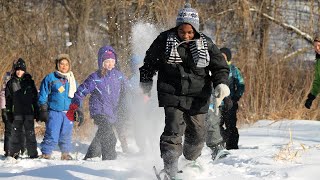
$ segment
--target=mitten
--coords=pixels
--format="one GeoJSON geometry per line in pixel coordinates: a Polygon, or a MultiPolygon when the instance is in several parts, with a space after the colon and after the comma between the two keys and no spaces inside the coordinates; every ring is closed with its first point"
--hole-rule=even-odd
{"type": "Polygon", "coordinates": [[[313,100],[317,97],[312,94],[310,93],[309,92],[308,97],[305,103],[305,107],[308,109],[310,109],[313,101],[313,100]]]}
{"type": "Polygon", "coordinates": [[[82,125],[84,121],[84,117],[83,112],[79,109],[77,109],[74,114],[74,118],[77,123],[78,121],[78,126],[81,126],[82,125]]]}
{"type": "Polygon", "coordinates": [[[144,94],[150,97],[151,95],[151,91],[153,83],[151,82],[140,82],[140,84],[139,85],[143,92],[143,94],[144,94]]]}
{"type": "Polygon", "coordinates": [[[79,106],[76,104],[70,104],[68,112],[66,114],[67,118],[71,121],[75,121],[75,117],[74,119],[75,116],[75,113],[79,106]]]}
{"type": "Polygon", "coordinates": [[[230,90],[228,86],[224,84],[220,84],[216,86],[214,90],[214,97],[215,113],[217,116],[219,113],[219,107],[221,104],[223,99],[228,96],[230,95],[230,90]]]}
{"type": "Polygon", "coordinates": [[[223,101],[224,103],[223,109],[228,111],[232,108],[233,104],[233,102],[230,96],[226,97],[225,97],[223,101]]]}
{"type": "Polygon", "coordinates": [[[37,117],[34,118],[38,120],[36,121],[47,122],[48,118],[48,109],[47,105],[40,105],[40,110],[38,119],[37,117]]]}

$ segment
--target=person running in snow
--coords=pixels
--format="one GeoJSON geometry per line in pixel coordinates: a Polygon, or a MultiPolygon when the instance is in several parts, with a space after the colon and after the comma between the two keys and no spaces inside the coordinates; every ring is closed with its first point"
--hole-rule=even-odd
{"type": "Polygon", "coordinates": [[[119,114],[125,104],[124,96],[128,83],[126,78],[123,73],[116,68],[115,67],[117,63],[117,57],[114,49],[110,46],[104,46],[99,49],[98,56],[98,65],[99,69],[95,72],[89,75],[87,79],[79,86],[77,90],[67,113],[69,120],[74,121],[75,120],[75,114],[80,111],[81,112],[80,108],[83,100],[90,93],[89,106],[90,116],[98,127],[98,129],[93,140],[92,141],[84,158],[84,160],[100,156],[102,153],[102,160],[113,160],[117,158],[116,145],[117,140],[113,128],[117,123],[119,114]]]}
{"type": "Polygon", "coordinates": [[[38,92],[30,74],[26,73],[26,65],[23,59],[19,58],[17,62],[14,65],[14,73],[9,81],[7,82],[5,90],[6,110],[7,119],[11,124],[11,133],[9,143],[9,156],[10,156],[16,159],[19,158],[20,152],[24,142],[24,137],[26,140],[26,146],[29,158],[38,158],[37,145],[34,128],[34,119],[38,119],[38,115],[39,111],[37,100],[38,100],[38,92]],[[23,128],[26,131],[23,134],[23,128]]]}
{"type": "Polygon", "coordinates": [[[319,93],[320,91],[320,36],[316,36],[314,40],[314,43],[313,43],[316,56],[315,55],[316,60],[314,76],[314,80],[313,81],[311,90],[309,93],[305,102],[305,107],[308,109],[310,109],[312,105],[313,100],[314,100],[319,93]]]}
{"type": "Polygon", "coordinates": [[[59,54],[56,60],[56,71],[53,72],[47,75],[41,82],[39,98],[40,112],[39,119],[46,123],[46,127],[45,134],[43,140],[41,144],[41,151],[42,153],[41,158],[47,159],[51,159],[52,152],[58,143],[61,151],[61,160],[73,160],[69,153],[71,152],[72,148],[71,142],[72,138],[73,122],[69,121],[66,115],[68,109],[77,87],[75,78],[71,69],[71,60],[68,54],[59,54]]]}
{"type": "MultiPolygon", "coordinates": [[[[204,145],[206,131],[205,126],[205,119],[208,111],[212,89],[214,86],[215,104],[219,107],[224,97],[228,96],[230,92],[228,85],[228,80],[229,68],[220,51],[210,38],[199,31],[199,19],[198,12],[192,8],[190,4],[186,3],[183,9],[179,11],[176,21],[176,27],[161,33],[153,42],[147,51],[144,60],[144,64],[140,69],[140,85],[146,97],[148,96],[152,87],[152,77],[158,72],[157,86],[159,106],[164,107],[165,117],[165,124],[164,131],[160,138],[160,149],[165,171],[171,178],[175,177],[178,170],[178,159],[182,152],[187,160],[195,160],[201,155],[201,151],[204,145]],[[182,136],[184,135],[184,142],[182,147],[182,136]]],[[[219,112],[218,107],[214,111],[219,112]]]]}
{"type": "Polygon", "coordinates": [[[222,135],[223,138],[225,142],[225,146],[227,150],[234,149],[238,149],[239,133],[238,134],[237,124],[237,120],[238,102],[243,95],[243,94],[245,90],[245,86],[243,77],[239,69],[234,64],[233,65],[231,60],[232,58],[232,54],[230,49],[225,47],[224,47],[220,49],[222,53],[229,66],[230,70],[229,76],[229,80],[230,96],[224,101],[228,101],[229,104],[232,103],[232,107],[230,108],[226,106],[222,106],[221,117],[220,128],[222,135]],[[233,102],[230,102],[230,98],[231,100],[233,102]]]}

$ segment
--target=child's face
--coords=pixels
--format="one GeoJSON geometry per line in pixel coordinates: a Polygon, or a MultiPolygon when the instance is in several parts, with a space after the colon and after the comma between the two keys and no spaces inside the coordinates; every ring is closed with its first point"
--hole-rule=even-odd
{"type": "Polygon", "coordinates": [[[314,49],[319,55],[320,53],[320,42],[316,41],[314,43],[314,49]]]}
{"type": "Polygon", "coordinates": [[[103,68],[109,70],[109,71],[113,69],[115,66],[115,60],[113,59],[107,59],[103,61],[103,68]]]}
{"type": "Polygon", "coordinates": [[[192,40],[194,37],[195,33],[191,25],[189,24],[181,24],[178,28],[178,34],[179,38],[183,40],[184,41],[188,40],[192,40]]]}
{"type": "Polygon", "coordinates": [[[17,71],[15,72],[17,77],[20,78],[22,77],[25,72],[26,71],[24,71],[20,69],[17,69],[19,70],[15,70],[17,71]]]}
{"type": "Polygon", "coordinates": [[[64,59],[60,61],[58,65],[58,68],[61,73],[67,73],[69,71],[70,67],[69,62],[66,60],[64,59]]]}

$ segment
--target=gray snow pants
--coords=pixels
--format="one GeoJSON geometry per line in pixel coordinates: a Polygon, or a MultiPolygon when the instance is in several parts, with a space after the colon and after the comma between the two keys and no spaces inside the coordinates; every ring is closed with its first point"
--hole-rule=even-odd
{"type": "Polygon", "coordinates": [[[194,160],[198,158],[201,154],[202,149],[204,145],[205,137],[205,120],[206,114],[194,114],[189,111],[183,111],[175,107],[164,107],[165,113],[165,124],[164,131],[160,138],[160,146],[161,156],[164,162],[169,164],[174,162],[178,160],[179,156],[183,153],[186,159],[190,160],[194,160]],[[185,134],[183,148],[182,145],[182,136],[185,134]]]}
{"type": "Polygon", "coordinates": [[[209,110],[206,119],[206,127],[207,131],[206,140],[206,145],[209,147],[214,147],[214,146],[223,142],[223,138],[221,134],[220,125],[221,117],[220,112],[217,116],[210,108],[209,110]]]}

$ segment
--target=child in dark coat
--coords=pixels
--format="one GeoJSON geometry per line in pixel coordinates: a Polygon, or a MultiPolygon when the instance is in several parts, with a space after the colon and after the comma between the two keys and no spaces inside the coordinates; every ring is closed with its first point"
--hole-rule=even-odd
{"type": "Polygon", "coordinates": [[[31,75],[26,72],[26,65],[23,59],[19,58],[14,67],[15,72],[9,81],[7,82],[5,92],[6,106],[6,110],[7,120],[12,124],[11,131],[11,135],[9,144],[9,156],[17,159],[23,143],[22,139],[23,133],[23,127],[25,131],[26,145],[27,150],[30,158],[38,158],[37,145],[34,128],[34,119],[37,119],[38,113],[38,103],[37,105],[38,93],[36,87],[31,75]]]}

